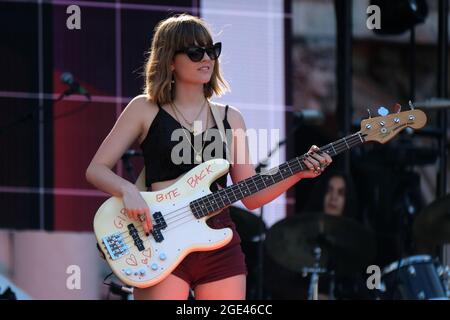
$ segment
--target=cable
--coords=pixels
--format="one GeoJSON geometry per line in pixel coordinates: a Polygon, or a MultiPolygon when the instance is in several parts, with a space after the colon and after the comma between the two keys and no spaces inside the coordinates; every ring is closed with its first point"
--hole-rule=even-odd
{"type": "Polygon", "coordinates": [[[105,285],[109,286],[110,290],[108,291],[107,300],[109,300],[110,294],[111,292],[117,295],[123,296],[122,297],[122,299],[126,300],[126,296],[130,294],[133,294],[134,288],[132,287],[127,286],[118,284],[112,281],[111,283],[107,283],[106,281],[109,277],[113,275],[113,271],[104,278],[103,283],[105,285]]]}

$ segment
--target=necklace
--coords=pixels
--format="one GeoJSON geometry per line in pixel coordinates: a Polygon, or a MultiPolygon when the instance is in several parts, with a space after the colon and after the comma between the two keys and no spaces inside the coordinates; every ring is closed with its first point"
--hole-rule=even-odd
{"type": "MultiPolygon", "coordinates": [[[[206,142],[206,134],[202,146],[199,152],[194,147],[192,143],[190,138],[188,138],[184,127],[182,126],[174,109],[174,104],[173,102],[169,104],[172,108],[174,112],[175,116],[177,120],[180,124],[181,129],[182,129],[184,134],[186,138],[189,142],[191,146],[195,153],[195,161],[199,163],[203,162],[202,161],[202,152],[206,142]]],[[[207,135],[207,133],[209,121],[209,109],[207,112],[206,127],[205,125],[206,129],[205,131],[207,135]]]]}
{"type": "MultiPolygon", "coordinates": [[[[195,133],[197,132],[194,132],[195,128],[193,128],[193,124],[195,120],[197,120],[200,115],[202,112],[206,104],[207,99],[206,98],[199,112],[196,117],[195,117],[193,121],[189,121],[185,118],[183,114],[178,108],[174,102],[172,102],[173,105],[175,109],[182,117],[187,124],[191,127],[190,131],[195,133]]],[[[175,111],[174,112],[175,114],[175,111]]]]}

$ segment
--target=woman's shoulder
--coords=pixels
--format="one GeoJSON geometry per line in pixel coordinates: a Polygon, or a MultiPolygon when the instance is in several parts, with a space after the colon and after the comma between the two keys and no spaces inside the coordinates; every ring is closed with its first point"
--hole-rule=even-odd
{"type": "Polygon", "coordinates": [[[147,95],[143,94],[142,94],[135,97],[128,103],[127,108],[129,108],[138,111],[157,112],[158,110],[158,106],[153,101],[149,99],[147,95]]]}
{"type": "Polygon", "coordinates": [[[242,115],[238,108],[234,106],[228,104],[224,104],[215,102],[211,102],[211,104],[213,104],[218,107],[218,109],[223,119],[225,115],[226,112],[227,116],[227,118],[229,121],[231,117],[232,120],[238,118],[242,118],[242,115]]]}
{"type": "Polygon", "coordinates": [[[138,119],[147,123],[152,121],[155,117],[158,112],[158,106],[152,101],[148,99],[146,95],[138,95],[131,100],[128,104],[124,110],[124,113],[128,113],[134,119],[138,119]]]}
{"type": "Polygon", "coordinates": [[[132,114],[131,118],[135,119],[139,122],[139,126],[142,130],[138,139],[140,144],[146,136],[149,129],[159,110],[158,106],[145,95],[143,94],[135,97],[130,101],[124,111],[132,114]]]}

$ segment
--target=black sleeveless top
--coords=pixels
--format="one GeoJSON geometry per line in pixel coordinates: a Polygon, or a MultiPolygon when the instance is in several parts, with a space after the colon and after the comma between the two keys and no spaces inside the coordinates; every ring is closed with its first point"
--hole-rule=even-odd
{"type": "MultiPolygon", "coordinates": [[[[169,180],[176,178],[186,172],[197,166],[200,163],[194,162],[195,153],[186,137],[186,135],[197,150],[204,144],[202,151],[203,162],[216,158],[226,158],[226,146],[224,142],[220,141],[222,148],[222,153],[216,157],[214,149],[210,152],[205,152],[208,145],[215,142],[218,135],[207,134],[214,128],[218,130],[217,124],[213,127],[203,131],[200,143],[194,144],[194,134],[185,128],[185,133],[177,140],[171,141],[173,131],[182,127],[181,124],[157,103],[159,109],[148,131],[147,135],[140,146],[143,152],[145,168],[146,182],[146,186],[150,188],[153,182],[169,180]],[[182,143],[183,147],[190,150],[190,162],[177,164],[173,162],[171,156],[173,147],[180,143],[182,143]]],[[[225,129],[232,129],[227,119],[228,105],[226,105],[223,123],[225,129]]],[[[216,181],[222,187],[226,186],[228,173],[217,179],[216,181]]],[[[179,148],[180,152],[176,156],[182,158],[184,149],[179,148]]],[[[212,191],[218,190],[217,186],[214,182],[211,186],[212,191]]],[[[196,135],[196,139],[200,138],[196,135]]]]}

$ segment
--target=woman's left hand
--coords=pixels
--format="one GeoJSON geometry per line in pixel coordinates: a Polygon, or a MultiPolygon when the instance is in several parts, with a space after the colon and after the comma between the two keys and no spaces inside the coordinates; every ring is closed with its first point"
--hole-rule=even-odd
{"type": "Polygon", "coordinates": [[[305,158],[304,163],[309,170],[302,171],[300,174],[302,178],[313,178],[319,176],[332,161],[332,158],[326,153],[321,151],[317,146],[313,145],[309,150],[305,158]]]}

